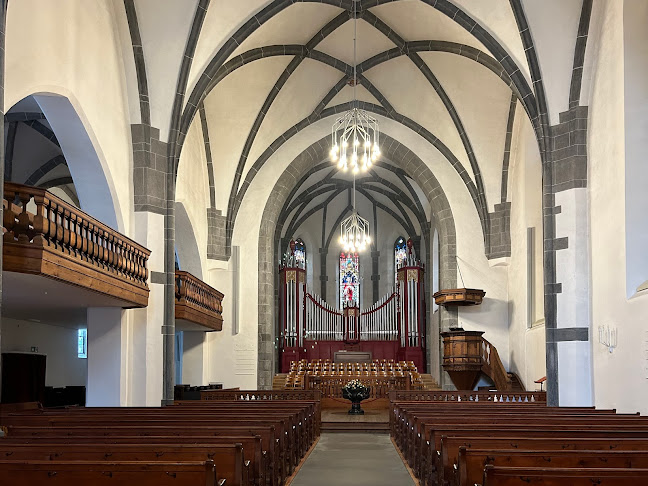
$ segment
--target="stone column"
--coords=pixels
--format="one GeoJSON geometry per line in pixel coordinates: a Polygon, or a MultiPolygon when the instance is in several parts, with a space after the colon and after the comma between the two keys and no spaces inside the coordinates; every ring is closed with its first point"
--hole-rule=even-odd
{"type": "Polygon", "coordinates": [[[372,273],[371,277],[372,283],[373,299],[372,303],[377,302],[380,297],[380,291],[379,286],[380,280],[379,265],[379,261],[380,251],[371,251],[372,267],[372,273]]]}
{"type": "Polygon", "coordinates": [[[593,387],[591,345],[589,230],[589,210],[587,188],[587,107],[576,106],[561,114],[558,125],[551,127],[551,165],[552,187],[544,186],[544,217],[554,218],[555,227],[554,238],[545,237],[544,251],[552,253],[556,268],[545,268],[545,302],[547,375],[549,383],[548,396],[550,403],[562,406],[593,406],[593,387]]]}
{"type": "Polygon", "coordinates": [[[328,248],[319,248],[320,260],[320,277],[319,275],[320,283],[320,295],[325,301],[327,294],[327,284],[328,280],[327,271],[327,260],[328,248]]]}
{"type": "Polygon", "coordinates": [[[164,242],[166,237],[165,228],[167,169],[167,144],[159,139],[159,130],[144,123],[131,126],[133,143],[134,169],[133,179],[134,185],[135,232],[134,239],[152,251],[149,261],[149,304],[146,308],[129,311],[132,324],[133,345],[130,351],[132,355],[130,405],[149,406],[159,406],[163,396],[163,335],[165,304],[165,287],[166,283],[164,242]]]}

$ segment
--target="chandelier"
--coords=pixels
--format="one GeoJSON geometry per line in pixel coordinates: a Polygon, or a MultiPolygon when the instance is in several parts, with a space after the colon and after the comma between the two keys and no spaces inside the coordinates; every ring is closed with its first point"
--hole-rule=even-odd
{"type": "Polygon", "coordinates": [[[346,172],[350,165],[353,173],[357,173],[361,170],[365,171],[380,157],[379,138],[379,128],[377,119],[366,111],[359,108],[356,95],[357,75],[357,56],[356,52],[357,36],[357,27],[356,8],[354,4],[353,18],[354,24],[353,57],[353,79],[349,82],[353,87],[353,101],[351,109],[335,120],[332,129],[332,147],[330,151],[331,160],[338,163],[338,168],[346,172]]]}
{"type": "Polygon", "coordinates": [[[342,221],[340,228],[341,232],[341,241],[345,252],[350,252],[363,251],[367,245],[371,243],[371,239],[369,235],[369,225],[368,221],[360,216],[354,206],[351,216],[342,221]]]}
{"type": "MultiPolygon", "coordinates": [[[[358,214],[356,206],[355,175],[361,170],[365,171],[376,161],[380,154],[379,143],[379,130],[377,120],[366,111],[358,108],[356,95],[357,75],[356,49],[357,39],[357,29],[356,4],[354,3],[353,17],[354,25],[353,56],[353,78],[351,82],[353,89],[353,108],[335,120],[332,129],[332,147],[330,153],[331,161],[337,162],[340,170],[347,171],[350,164],[353,174],[353,197],[352,214],[340,223],[340,242],[344,248],[345,252],[363,251],[371,242],[369,234],[369,222],[358,214]]],[[[359,0],[355,1],[359,7],[359,0]]]]}

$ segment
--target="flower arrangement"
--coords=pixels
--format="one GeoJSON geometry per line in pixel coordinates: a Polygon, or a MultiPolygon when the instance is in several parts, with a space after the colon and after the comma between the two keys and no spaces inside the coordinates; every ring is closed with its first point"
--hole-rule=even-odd
{"type": "Polygon", "coordinates": [[[347,383],[342,389],[342,397],[349,400],[352,402],[352,407],[348,414],[364,414],[360,407],[360,402],[365,399],[369,398],[370,394],[370,389],[359,380],[355,379],[347,383]]]}

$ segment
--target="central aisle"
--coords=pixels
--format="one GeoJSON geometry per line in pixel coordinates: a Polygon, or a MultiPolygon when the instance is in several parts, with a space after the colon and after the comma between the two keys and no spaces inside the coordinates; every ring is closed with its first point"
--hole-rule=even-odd
{"type": "Polygon", "coordinates": [[[333,433],[322,433],[318,443],[293,480],[290,486],[360,486],[364,485],[379,486],[409,486],[414,484],[400,457],[393,445],[388,434],[384,433],[333,433]]]}

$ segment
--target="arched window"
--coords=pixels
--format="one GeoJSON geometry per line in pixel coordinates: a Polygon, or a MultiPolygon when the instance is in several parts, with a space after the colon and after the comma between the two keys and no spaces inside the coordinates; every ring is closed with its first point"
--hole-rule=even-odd
{"type": "Polygon", "coordinates": [[[299,238],[295,240],[295,248],[294,252],[295,258],[295,263],[296,267],[303,268],[305,269],[306,261],[306,247],[302,239],[299,238]]]}
{"type": "Polygon", "coordinates": [[[346,253],[342,252],[340,256],[340,310],[345,306],[355,306],[359,307],[359,258],[357,253],[346,253]]]}
{"type": "Polygon", "coordinates": [[[396,239],[394,246],[394,261],[395,283],[397,280],[397,271],[400,266],[405,262],[407,254],[407,241],[405,237],[401,236],[396,239]]]}

